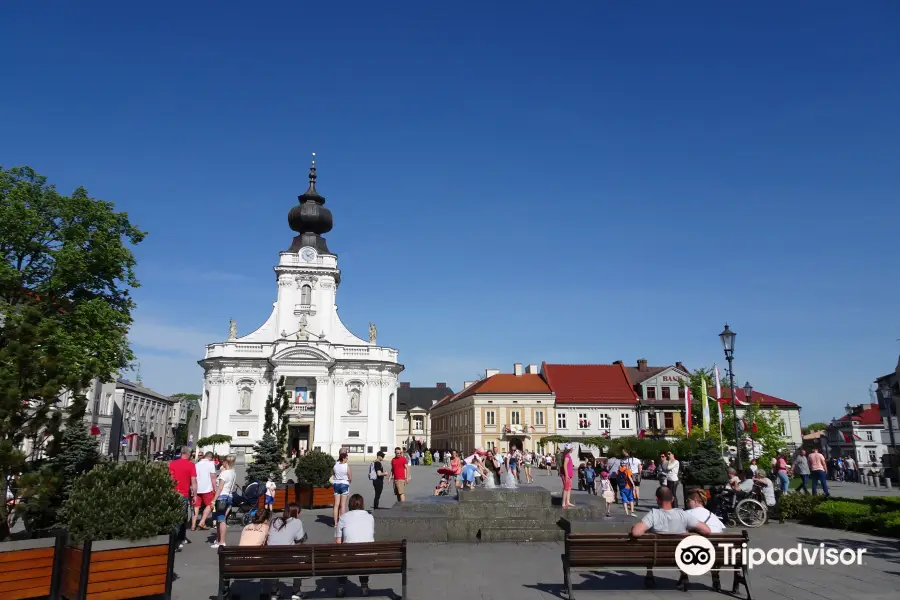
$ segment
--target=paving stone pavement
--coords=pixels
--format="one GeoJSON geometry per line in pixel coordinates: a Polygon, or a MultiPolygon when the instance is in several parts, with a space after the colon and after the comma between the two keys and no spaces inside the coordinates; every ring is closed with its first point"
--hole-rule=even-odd
{"type": "MultiPolygon", "coordinates": [[[[561,563],[562,543],[536,543],[446,544],[410,544],[409,552],[408,597],[414,600],[450,595],[464,599],[501,600],[564,599],[561,563]]],[[[774,523],[750,531],[751,546],[764,549],[796,547],[799,543],[813,548],[821,543],[842,548],[866,548],[862,566],[759,566],[751,571],[750,580],[753,598],[760,600],[787,598],[791,600],[897,600],[900,596],[900,541],[860,534],[787,523],[774,523]]],[[[573,578],[576,598],[612,600],[700,597],[713,599],[724,596],[711,590],[709,576],[697,578],[688,594],[675,590],[676,573],[657,571],[658,587],[654,590],[643,590],[643,573],[618,570],[578,574],[573,578]]],[[[193,532],[189,534],[192,543],[176,556],[173,595],[174,600],[191,600],[216,598],[218,563],[215,550],[208,547],[213,538],[204,532],[193,532]]],[[[302,517],[312,543],[332,542],[333,531],[330,509],[303,512],[302,517]]],[[[430,494],[438,478],[432,467],[416,467],[409,488],[410,499],[430,494]]],[[[374,576],[371,581],[372,597],[389,597],[400,592],[400,576],[374,576]]],[[[303,588],[310,598],[334,597],[335,580],[305,580],[303,588]]],[[[258,584],[235,585],[235,590],[243,600],[259,598],[262,590],[258,584]]],[[[372,487],[360,465],[363,481],[351,490],[363,494],[369,508],[373,496],[372,487]]],[[[537,474],[535,481],[558,492],[558,478],[537,474]]],[[[833,495],[849,496],[853,486],[858,484],[837,484],[832,491],[833,495]]],[[[645,482],[641,487],[642,495],[651,499],[656,487],[655,482],[645,482]]],[[[228,542],[237,544],[240,528],[235,526],[228,531],[228,542]]],[[[352,580],[347,597],[360,595],[352,580]]],[[[723,586],[730,590],[730,575],[723,573],[723,586]]],[[[388,507],[394,503],[392,498],[383,499],[382,505],[388,507]]]]}

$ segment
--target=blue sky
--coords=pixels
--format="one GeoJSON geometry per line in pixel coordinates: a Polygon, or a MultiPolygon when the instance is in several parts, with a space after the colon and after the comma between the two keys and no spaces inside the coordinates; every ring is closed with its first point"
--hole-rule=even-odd
{"type": "Polygon", "coordinates": [[[801,403],[804,423],[836,416],[846,402],[867,402],[870,381],[894,368],[900,345],[898,254],[900,218],[900,75],[900,7],[894,2],[596,3],[433,3],[59,2],[6,4],[0,11],[0,49],[7,65],[0,101],[0,165],[30,164],[68,193],[78,185],[124,209],[149,235],[137,250],[141,286],[132,338],[145,383],[163,392],[201,391],[203,344],[226,338],[231,317],[245,334],[266,320],[276,293],[272,266],[293,238],[285,217],[305,187],[310,151],[318,152],[319,187],[336,219],[328,240],[343,269],[338,308],[346,325],[363,337],[370,319],[379,326],[379,342],[398,348],[407,370],[402,378],[423,386],[442,380],[455,388],[486,368],[512,369],[512,362],[636,362],[698,366],[724,362],[717,335],[727,320],[737,332],[736,373],[759,390],[801,403]]]}

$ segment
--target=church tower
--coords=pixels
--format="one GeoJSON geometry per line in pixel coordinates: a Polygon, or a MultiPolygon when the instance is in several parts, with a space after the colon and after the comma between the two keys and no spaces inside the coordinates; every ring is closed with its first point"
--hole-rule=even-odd
{"type": "Polygon", "coordinates": [[[337,255],[330,251],[323,236],[333,228],[333,216],[316,188],[317,172],[314,158],[309,171],[309,186],[288,213],[288,226],[297,233],[288,249],[280,253],[276,268],[277,296],[271,315],[261,327],[246,336],[208,345],[205,358],[199,362],[205,371],[202,413],[201,437],[221,432],[232,436],[231,451],[252,455],[252,447],[262,435],[266,399],[282,376],[291,396],[288,452],[317,448],[335,455],[345,447],[353,460],[371,460],[378,450],[394,448],[398,374],[403,370],[396,349],[376,345],[377,329],[370,323],[368,341],[351,333],[337,314],[336,294],[341,278],[337,255]]]}

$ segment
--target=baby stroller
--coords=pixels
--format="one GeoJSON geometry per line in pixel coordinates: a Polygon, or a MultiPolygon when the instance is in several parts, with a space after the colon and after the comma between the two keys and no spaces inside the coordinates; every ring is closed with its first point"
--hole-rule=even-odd
{"type": "Polygon", "coordinates": [[[251,482],[245,486],[242,492],[234,492],[232,498],[232,506],[227,518],[227,524],[232,525],[240,524],[244,526],[249,525],[258,510],[259,498],[264,487],[258,482],[251,482]]]}
{"type": "Polygon", "coordinates": [[[441,475],[441,479],[435,489],[434,496],[448,496],[450,493],[450,478],[454,475],[452,470],[448,468],[441,468],[436,471],[441,475]]]}

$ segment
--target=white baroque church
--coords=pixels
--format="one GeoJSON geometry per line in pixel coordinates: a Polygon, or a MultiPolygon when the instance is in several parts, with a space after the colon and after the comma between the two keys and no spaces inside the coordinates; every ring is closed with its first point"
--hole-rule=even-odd
{"type": "Polygon", "coordinates": [[[391,451],[395,444],[395,420],[399,372],[403,371],[396,349],[377,345],[375,324],[369,324],[368,342],[351,333],[337,314],[336,293],[342,279],[336,255],[328,249],[323,235],[332,229],[332,216],[317,191],[315,159],[309,172],[309,187],[289,213],[289,226],[298,233],[289,249],[280,253],[278,265],[274,267],[277,283],[277,297],[270,316],[258,330],[239,338],[233,320],[228,340],[207,345],[205,359],[198,361],[205,371],[201,406],[201,438],[215,433],[231,435],[230,449],[218,444],[215,451],[250,456],[263,431],[265,402],[282,376],[291,395],[288,453],[317,448],[336,456],[341,448],[348,448],[351,458],[369,459],[380,450],[391,451]]]}

